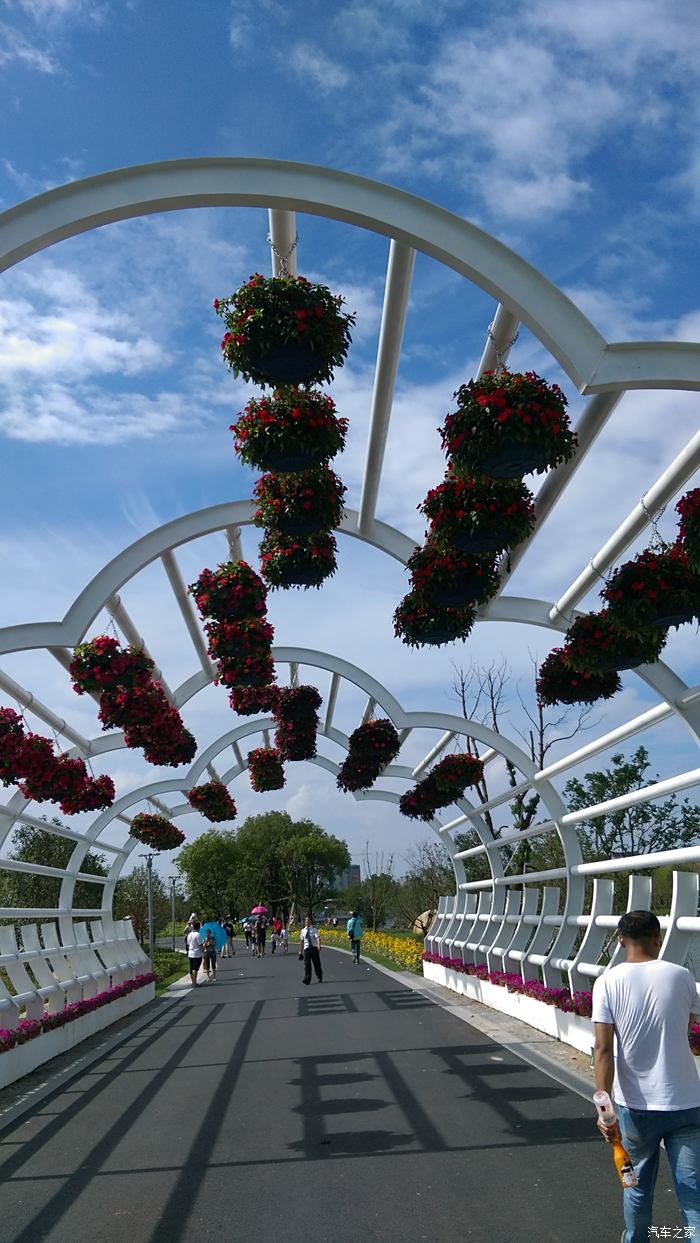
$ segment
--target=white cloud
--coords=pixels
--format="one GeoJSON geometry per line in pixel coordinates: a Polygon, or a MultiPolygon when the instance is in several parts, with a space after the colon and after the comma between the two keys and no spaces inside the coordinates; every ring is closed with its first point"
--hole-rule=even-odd
{"type": "Polygon", "coordinates": [[[349,72],[338,62],[327,56],[315,45],[297,42],[284,57],[284,61],[302,81],[319,89],[325,93],[341,90],[348,86],[351,79],[349,72]]]}
{"type": "Polygon", "coordinates": [[[40,73],[51,75],[59,72],[59,66],[53,55],[48,51],[32,43],[18,32],[3,23],[0,27],[0,68],[12,63],[17,62],[40,73]]]}

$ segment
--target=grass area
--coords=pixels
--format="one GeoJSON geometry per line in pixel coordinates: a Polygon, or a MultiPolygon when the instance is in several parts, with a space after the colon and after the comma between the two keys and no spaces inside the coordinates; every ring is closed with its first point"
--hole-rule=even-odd
{"type": "MultiPolygon", "coordinates": [[[[423,940],[412,933],[403,931],[381,932],[366,931],[362,938],[361,956],[395,971],[404,970],[418,975],[422,974],[422,962],[423,940]]],[[[334,945],[347,950],[351,945],[345,930],[321,928],[320,933],[322,944],[334,945]]]]}
{"type": "Polygon", "coordinates": [[[188,962],[184,954],[156,946],[155,954],[154,969],[156,976],[156,996],[160,996],[168,986],[189,973],[188,962]]]}

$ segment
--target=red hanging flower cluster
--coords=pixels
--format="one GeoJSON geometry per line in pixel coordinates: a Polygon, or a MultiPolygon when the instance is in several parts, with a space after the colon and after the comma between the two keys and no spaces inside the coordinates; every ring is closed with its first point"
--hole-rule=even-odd
{"type": "Polygon", "coordinates": [[[247,687],[235,686],[230,690],[229,701],[232,710],[241,715],[256,715],[262,713],[274,713],[279,698],[279,688],[274,685],[247,687]]]}
{"type": "Polygon", "coordinates": [[[564,704],[569,705],[580,703],[589,704],[612,697],[622,688],[618,673],[613,670],[606,672],[580,672],[574,669],[569,660],[568,647],[554,649],[546,658],[540,667],[536,681],[537,696],[542,705],[564,704]]]}
{"type": "Polygon", "coordinates": [[[217,666],[217,681],[228,687],[268,688],[274,680],[274,663],[271,651],[275,628],[266,620],[267,589],[260,576],[244,561],[222,563],[215,571],[206,569],[189,589],[196,601],[207,631],[209,655],[217,666]]]}
{"type": "Polygon", "coordinates": [[[349,792],[370,788],[382,772],[398,755],[401,745],[398,733],[390,720],[386,718],[372,719],[360,726],[350,735],[348,753],[346,758],[337,775],[337,784],[340,789],[349,792]]]}
{"type": "Polygon", "coordinates": [[[224,359],[233,373],[263,386],[270,384],[330,381],[335,367],[343,365],[351,341],[350,330],[356,317],[342,312],[343,298],[335,295],[325,286],[312,283],[302,276],[283,276],[268,278],[256,273],[230,297],[214,300],[214,310],[225,321],[226,329],[221,345],[224,359]]]}
{"type": "Polygon", "coordinates": [[[108,807],[112,804],[115,796],[114,784],[108,776],[91,777],[82,758],[56,754],[51,740],[33,733],[25,734],[22,718],[11,709],[0,709],[0,777],[5,785],[16,784],[25,798],[39,802],[46,801],[57,802],[65,815],[108,807]]]}
{"type": "Polygon", "coordinates": [[[337,568],[336,557],[337,544],[333,534],[321,532],[307,538],[280,535],[268,530],[261,541],[260,548],[261,573],[269,587],[289,587],[294,586],[319,587],[324,580],[334,574],[337,568]]]}
{"type": "Polygon", "coordinates": [[[137,686],[144,686],[150,681],[154,663],[142,650],[130,645],[123,649],[115,638],[105,635],[99,635],[75,648],[69,671],[73,681],[73,689],[79,694],[100,692],[117,688],[131,689],[137,686]]]}
{"type": "Polygon", "coordinates": [[[156,852],[174,850],[185,841],[185,834],[174,824],[163,815],[148,813],[139,813],[133,819],[130,826],[129,835],[156,852]]]}
{"type": "Polygon", "coordinates": [[[475,553],[496,553],[512,548],[531,535],[536,522],[533,495],[520,480],[463,477],[448,471],[442,483],[429,491],[418,509],[429,521],[428,538],[433,545],[475,553]]]}
{"type": "Polygon", "coordinates": [[[257,792],[265,792],[283,788],[285,784],[284,770],[281,756],[278,750],[265,748],[252,749],[248,754],[247,763],[252,789],[257,792]]]}
{"type": "Polygon", "coordinates": [[[186,793],[188,801],[193,809],[199,812],[209,820],[216,823],[235,819],[237,813],[235,803],[226,786],[222,782],[214,780],[193,788],[186,793]]]}
{"type": "Polygon", "coordinates": [[[234,448],[241,461],[265,471],[298,472],[326,463],[344,448],[349,420],[337,416],[335,404],[330,396],[314,390],[307,391],[291,388],[278,390],[271,396],[251,399],[230,429],[234,434],[234,448]]]}
{"type": "Polygon", "coordinates": [[[130,690],[121,688],[101,693],[98,717],[104,729],[117,728],[124,732],[125,746],[134,749],[142,749],[146,760],[154,765],[175,767],[191,761],[196,753],[196,739],[185,727],[178,711],[168,700],[161,683],[151,681],[146,686],[138,686],[130,690]]]}
{"type": "Polygon", "coordinates": [[[254,495],[258,502],[253,521],[256,526],[287,536],[307,536],[319,531],[330,531],[340,523],[343,512],[343,499],[347,491],[340,478],[326,465],[296,473],[266,473],[255,482],[254,495]]]}
{"type": "Polygon", "coordinates": [[[519,478],[531,472],[542,472],[570,459],[576,450],[577,440],[570,427],[566,409],[567,401],[557,384],[550,385],[533,372],[511,373],[504,370],[500,373],[488,372],[478,379],[461,386],[456,393],[457,410],[447,415],[440,434],[451,468],[469,475],[502,478],[519,478]]]}
{"type": "Polygon", "coordinates": [[[695,488],[684,495],[675,507],[680,518],[679,527],[679,541],[686,556],[690,567],[695,573],[700,573],[700,488],[695,488]]]}
{"type": "Polygon", "coordinates": [[[462,608],[483,603],[496,593],[500,581],[494,558],[476,556],[454,550],[446,550],[429,539],[424,546],[416,549],[407,562],[407,567],[410,572],[411,592],[414,597],[439,607],[462,608]]]}
{"type": "Polygon", "coordinates": [[[409,592],[395,611],[393,617],[395,635],[401,638],[404,643],[410,646],[432,645],[437,646],[459,639],[467,639],[475,620],[476,613],[473,605],[460,608],[443,607],[430,603],[415,592],[409,592]]]}
{"type": "Polygon", "coordinates": [[[308,760],[316,756],[316,742],[318,726],[318,709],[322,702],[322,697],[315,687],[308,685],[280,689],[276,710],[274,714],[277,725],[275,736],[275,745],[282,759],[292,761],[308,760]]]}
{"type": "Polygon", "coordinates": [[[466,789],[477,784],[483,778],[483,763],[479,758],[468,753],[449,755],[434,766],[429,775],[400,798],[399,805],[400,813],[408,817],[431,821],[437,809],[448,806],[464,794],[466,789]]]}
{"type": "Polygon", "coordinates": [[[643,632],[629,632],[616,623],[609,610],[579,615],[570,625],[565,635],[568,664],[577,672],[596,674],[613,670],[627,669],[657,661],[666,642],[667,632],[662,629],[649,629],[643,632]]]}
{"type": "Polygon", "coordinates": [[[658,549],[648,548],[615,570],[599,594],[607,602],[610,615],[619,625],[634,632],[650,627],[666,627],[680,625],[700,615],[700,576],[691,570],[686,554],[679,543],[669,547],[658,549]]]}

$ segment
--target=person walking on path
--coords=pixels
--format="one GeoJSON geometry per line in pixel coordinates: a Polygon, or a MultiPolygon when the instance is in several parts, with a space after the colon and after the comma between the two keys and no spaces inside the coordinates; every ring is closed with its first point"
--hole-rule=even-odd
{"type": "Polygon", "coordinates": [[[226,951],[226,957],[231,957],[235,955],[235,948],[233,943],[234,933],[234,926],[229,915],[223,925],[226,936],[226,944],[222,950],[222,959],[224,956],[224,951],[226,951]]]}
{"type": "Polygon", "coordinates": [[[357,911],[353,911],[346,925],[348,937],[350,938],[353,961],[359,964],[360,958],[361,939],[364,932],[364,921],[357,911]]]}
{"type": "Polygon", "coordinates": [[[216,939],[212,929],[208,927],[203,944],[203,949],[204,965],[207,975],[207,981],[216,982],[217,977],[216,974],[217,956],[216,939]]]}
{"type": "Polygon", "coordinates": [[[199,931],[201,926],[199,921],[194,917],[191,928],[186,937],[186,943],[190,972],[190,977],[193,988],[197,986],[197,977],[202,963],[203,945],[202,938],[199,931]]]}
{"type": "Polygon", "coordinates": [[[319,983],[322,982],[323,976],[320,955],[320,937],[318,931],[314,925],[311,917],[307,916],[301,932],[299,958],[304,960],[304,972],[303,983],[308,986],[311,981],[311,975],[312,965],[319,983]]]}
{"type": "Polygon", "coordinates": [[[627,961],[604,972],[593,984],[592,1016],[595,1027],[595,1087],[615,1097],[619,1121],[608,1126],[599,1119],[597,1124],[607,1142],[621,1140],[630,1157],[639,1185],[623,1189],[625,1226],[621,1243],[647,1243],[651,1230],[654,1191],[659,1165],[660,1145],[663,1140],[684,1225],[700,1240],[700,1083],[688,1041],[689,1024],[700,1011],[695,978],[686,968],[659,959],[662,935],[658,918],[649,911],[631,911],[621,917],[617,931],[627,961]]]}
{"type": "Polygon", "coordinates": [[[266,928],[266,924],[264,915],[260,914],[256,922],[255,931],[258,957],[265,956],[266,928]]]}
{"type": "Polygon", "coordinates": [[[288,951],[289,933],[287,928],[283,927],[281,930],[280,935],[282,946],[282,950],[285,955],[288,951]]]}

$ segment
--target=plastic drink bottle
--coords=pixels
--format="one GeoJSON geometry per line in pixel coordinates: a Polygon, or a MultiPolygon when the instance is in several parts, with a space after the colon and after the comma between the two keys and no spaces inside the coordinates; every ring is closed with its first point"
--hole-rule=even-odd
{"type": "MultiPolygon", "coordinates": [[[[623,1187],[638,1187],[638,1180],[630,1157],[621,1142],[617,1140],[612,1142],[614,1162],[623,1187]]],[[[593,1100],[600,1118],[606,1125],[611,1126],[617,1122],[617,1117],[608,1093],[603,1091],[596,1091],[593,1100]]]]}

